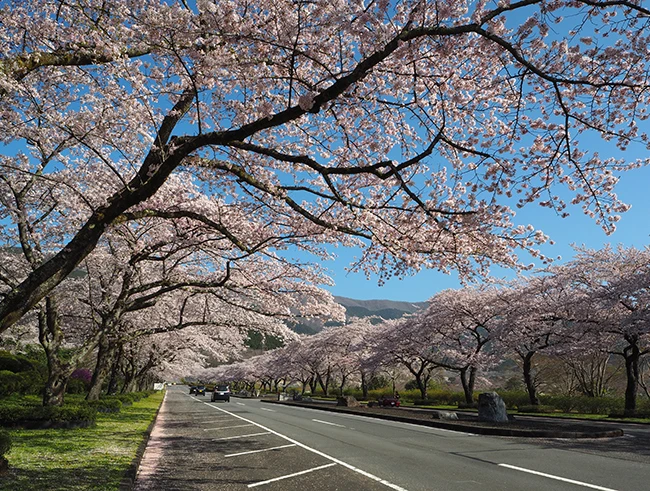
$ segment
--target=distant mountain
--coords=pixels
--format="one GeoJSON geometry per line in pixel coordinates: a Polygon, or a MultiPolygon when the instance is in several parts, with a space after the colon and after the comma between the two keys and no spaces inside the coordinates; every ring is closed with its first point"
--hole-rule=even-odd
{"type": "Polygon", "coordinates": [[[363,317],[376,316],[386,319],[396,319],[401,317],[406,314],[411,314],[428,306],[427,302],[409,302],[386,300],[358,300],[345,297],[333,296],[336,302],[345,307],[347,316],[363,317]]]}
{"type": "MultiPolygon", "coordinates": [[[[427,307],[427,302],[409,302],[385,300],[359,300],[338,296],[334,296],[335,301],[345,308],[347,317],[380,317],[384,319],[397,319],[407,314],[411,314],[419,310],[427,307]]],[[[332,326],[341,325],[340,323],[329,321],[324,323],[321,319],[302,319],[298,322],[287,322],[288,327],[298,333],[310,335],[318,333],[326,326],[332,326]]]]}

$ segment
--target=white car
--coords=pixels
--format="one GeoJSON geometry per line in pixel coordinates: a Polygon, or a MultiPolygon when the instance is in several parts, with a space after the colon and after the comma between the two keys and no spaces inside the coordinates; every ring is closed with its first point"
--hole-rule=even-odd
{"type": "Polygon", "coordinates": [[[226,402],[230,402],[231,393],[228,385],[216,385],[213,392],[211,400],[212,402],[222,400],[226,402]]]}

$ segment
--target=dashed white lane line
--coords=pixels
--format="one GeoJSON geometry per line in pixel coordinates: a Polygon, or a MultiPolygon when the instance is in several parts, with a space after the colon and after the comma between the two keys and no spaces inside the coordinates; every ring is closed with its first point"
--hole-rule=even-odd
{"type": "Polygon", "coordinates": [[[280,449],[297,446],[294,444],[286,444],[288,445],[283,445],[269,448],[249,451],[241,452],[233,454],[230,454],[224,455],[224,458],[233,457],[244,455],[259,453],[280,449]]]}
{"type": "Polygon", "coordinates": [[[236,425],[223,427],[219,427],[207,428],[203,429],[203,431],[208,431],[225,429],[238,428],[243,427],[254,426],[251,424],[243,424],[241,425],[236,425]]]}
{"type": "Polygon", "coordinates": [[[214,441],[226,440],[239,439],[256,436],[265,435],[270,434],[270,432],[262,432],[258,433],[248,434],[243,435],[227,437],[215,438],[214,441]]]}
{"type": "MultiPolygon", "coordinates": [[[[225,410],[206,402],[205,404],[215,409],[247,422],[252,423],[256,426],[264,430],[296,445],[304,449],[321,456],[352,471],[360,474],[370,479],[380,483],[388,487],[397,491],[407,491],[406,489],[399,486],[354,466],[306,445],[260,424],[254,422],[238,415],[225,410]]],[[[254,435],[246,435],[242,437],[253,436],[254,435]]]]}
{"type": "Polygon", "coordinates": [[[573,484],[601,491],[617,491],[613,489],[591,484],[575,480],[536,471],[528,469],[507,464],[498,464],[498,466],[520,471],[556,480],[573,484]]]}
{"type": "Polygon", "coordinates": [[[287,475],[255,483],[250,484],[246,487],[250,488],[255,487],[290,478],[309,473],[337,465],[336,463],[327,464],[302,471],[287,475]]]}
{"type": "Polygon", "coordinates": [[[245,404],[240,402],[236,402],[237,405],[245,406],[245,404]]]}
{"type": "Polygon", "coordinates": [[[343,425],[342,425],[326,421],[324,421],[316,419],[312,419],[313,422],[316,422],[328,425],[344,428],[347,428],[343,425]]]}
{"type": "Polygon", "coordinates": [[[261,410],[269,412],[276,412],[276,411],[271,409],[265,408],[260,408],[261,410]]]}

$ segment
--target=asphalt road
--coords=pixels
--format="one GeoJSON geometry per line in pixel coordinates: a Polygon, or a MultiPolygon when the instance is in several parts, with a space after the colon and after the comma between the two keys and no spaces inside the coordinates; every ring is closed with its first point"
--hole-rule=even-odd
{"type": "Polygon", "coordinates": [[[161,490],[330,490],[353,491],[359,490],[460,491],[474,488],[483,491],[523,490],[527,491],[584,490],[588,489],[626,491],[650,490],[650,449],[644,443],[649,430],[633,427],[629,436],[596,441],[540,440],[481,436],[352,415],[336,414],[301,408],[264,404],[258,400],[232,398],[230,403],[210,402],[210,396],[190,396],[185,386],[170,387],[143,459],[135,486],[136,491],[161,490]]]}

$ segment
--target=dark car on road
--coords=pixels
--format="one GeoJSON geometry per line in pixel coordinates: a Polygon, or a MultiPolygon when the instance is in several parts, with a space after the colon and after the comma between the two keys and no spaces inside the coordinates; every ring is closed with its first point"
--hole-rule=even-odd
{"type": "Polygon", "coordinates": [[[230,402],[231,393],[228,385],[216,385],[213,392],[211,400],[214,401],[222,400],[226,402],[230,402]]]}
{"type": "Polygon", "coordinates": [[[197,386],[195,390],[195,395],[199,395],[204,396],[206,395],[206,387],[204,386],[197,386]]]}
{"type": "Polygon", "coordinates": [[[190,395],[195,394],[197,387],[198,386],[190,386],[189,389],[189,393],[190,395]]]}

